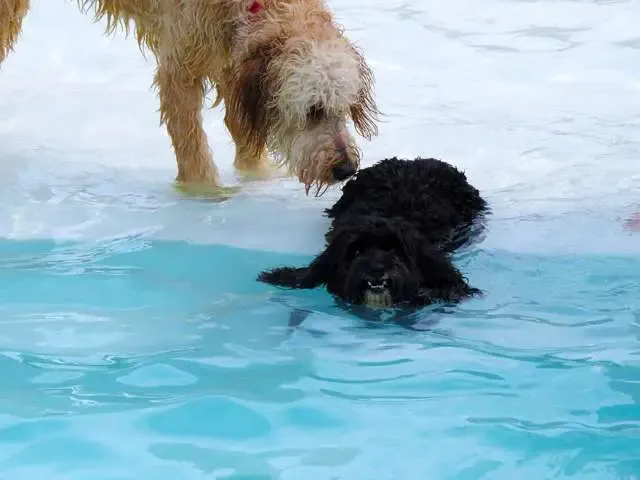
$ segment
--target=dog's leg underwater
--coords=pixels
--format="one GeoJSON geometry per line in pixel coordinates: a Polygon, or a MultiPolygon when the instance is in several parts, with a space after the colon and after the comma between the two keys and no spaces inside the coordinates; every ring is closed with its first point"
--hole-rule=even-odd
{"type": "Polygon", "coordinates": [[[22,28],[22,22],[28,11],[29,7],[29,0],[0,0],[0,65],[13,48],[22,28]]]}

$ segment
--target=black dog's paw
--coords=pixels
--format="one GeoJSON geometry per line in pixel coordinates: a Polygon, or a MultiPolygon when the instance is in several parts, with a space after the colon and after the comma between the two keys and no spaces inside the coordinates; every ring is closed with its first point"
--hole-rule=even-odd
{"type": "Polygon", "coordinates": [[[257,280],[261,282],[278,286],[288,286],[291,282],[294,277],[295,268],[279,268],[268,270],[263,271],[258,274],[257,280]]]}
{"type": "Polygon", "coordinates": [[[307,268],[282,267],[270,270],[261,271],[256,280],[261,282],[277,286],[292,288],[305,288],[305,279],[307,272],[307,268]]]}

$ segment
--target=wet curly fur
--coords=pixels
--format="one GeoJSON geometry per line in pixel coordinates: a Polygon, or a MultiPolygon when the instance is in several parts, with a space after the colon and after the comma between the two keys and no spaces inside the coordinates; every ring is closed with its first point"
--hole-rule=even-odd
{"type": "Polygon", "coordinates": [[[325,212],[333,222],[326,236],[326,249],[306,267],[283,267],[261,272],[258,277],[259,281],[283,287],[309,289],[325,285],[329,293],[350,304],[377,307],[405,306],[420,307],[436,302],[456,303],[481,292],[471,286],[452,262],[451,254],[477,234],[482,225],[478,220],[489,208],[478,190],[468,183],[465,175],[454,167],[434,158],[405,160],[394,157],[362,170],[343,186],[341,198],[325,212]]]}
{"type": "MultiPolygon", "coordinates": [[[[356,133],[369,140],[377,134],[378,110],[375,102],[373,73],[359,48],[347,38],[344,27],[337,22],[325,0],[75,0],[83,11],[91,14],[97,20],[105,20],[108,34],[120,29],[134,34],[142,50],[149,50],[155,58],[156,68],[153,84],[158,93],[161,123],[165,125],[173,147],[177,164],[177,181],[187,186],[216,192],[221,184],[203,124],[201,112],[206,94],[215,90],[216,98],[213,106],[224,106],[224,123],[235,145],[234,165],[239,172],[263,175],[271,170],[268,154],[303,183],[307,192],[314,186],[317,196],[329,186],[347,179],[359,169],[360,150],[348,124],[352,123],[356,133]]],[[[0,64],[15,46],[31,0],[0,0],[0,64]]]]}

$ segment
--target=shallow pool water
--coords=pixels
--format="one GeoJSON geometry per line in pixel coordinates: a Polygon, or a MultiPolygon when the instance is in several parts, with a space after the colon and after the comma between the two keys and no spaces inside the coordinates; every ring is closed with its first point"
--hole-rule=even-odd
{"type": "Polygon", "coordinates": [[[321,211],[338,197],[335,189],[320,199],[308,198],[292,178],[242,184],[231,169],[232,149],[218,110],[204,114],[211,145],[226,183],[241,183],[242,192],[223,204],[184,198],[170,186],[175,170],[168,137],[158,125],[156,96],[150,88],[153,65],[141,57],[133,40],[102,37],[102,26],[79,14],[73,1],[35,1],[18,47],[0,71],[0,447],[0,478],[29,480],[324,479],[636,479],[640,471],[640,235],[624,231],[624,220],[640,207],[640,43],[638,2],[486,0],[448,0],[410,3],[396,0],[333,0],[328,3],[366,54],[376,73],[378,102],[385,115],[378,139],[362,144],[366,165],[386,156],[438,156],[463,168],[493,206],[486,238],[456,256],[456,263],[485,295],[454,308],[425,308],[409,326],[368,322],[338,308],[324,291],[286,292],[254,281],[259,270],[282,264],[305,264],[321,248],[327,223],[321,211]],[[287,328],[292,311],[311,311],[298,329],[287,328]]]}

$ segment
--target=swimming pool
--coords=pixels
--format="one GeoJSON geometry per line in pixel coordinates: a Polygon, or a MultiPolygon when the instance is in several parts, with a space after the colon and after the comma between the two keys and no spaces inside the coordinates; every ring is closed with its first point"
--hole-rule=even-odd
{"type": "MultiPolygon", "coordinates": [[[[486,1],[481,12],[468,1],[433,2],[428,8],[397,1],[336,0],[330,3],[368,54],[376,71],[381,107],[387,115],[379,138],[364,147],[368,162],[390,155],[435,155],[462,166],[494,207],[486,239],[456,257],[459,265],[486,295],[449,310],[426,309],[413,330],[387,324],[373,325],[340,311],[323,291],[286,292],[253,281],[260,268],[305,262],[320,248],[327,223],[320,212],[336,198],[308,199],[292,179],[243,184],[243,192],[224,204],[182,198],[168,185],[175,169],[165,134],[157,126],[155,96],[148,90],[151,66],[140,59],[134,41],[102,39],[100,30],[65,1],[36,5],[19,47],[0,75],[0,369],[0,478],[41,479],[450,479],[637,478],[640,467],[640,236],[623,231],[622,221],[634,211],[640,186],[637,159],[640,143],[637,92],[640,69],[636,22],[640,7],[633,3],[486,1]],[[313,311],[297,332],[286,329],[289,311],[299,306],[313,311]]],[[[216,112],[209,112],[207,127],[226,181],[234,182],[230,150],[216,112]]]]}

